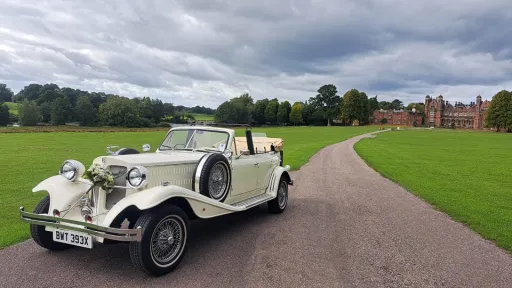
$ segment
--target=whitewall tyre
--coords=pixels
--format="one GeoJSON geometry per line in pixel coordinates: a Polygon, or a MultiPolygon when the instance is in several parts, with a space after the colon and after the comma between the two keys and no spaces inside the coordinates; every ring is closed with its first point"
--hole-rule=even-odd
{"type": "Polygon", "coordinates": [[[281,213],[286,209],[288,202],[288,184],[285,178],[281,177],[279,184],[277,193],[276,198],[273,199],[267,202],[268,206],[269,212],[276,214],[280,214],[281,213]]]}
{"type": "Polygon", "coordinates": [[[231,187],[231,177],[232,177],[230,164],[228,160],[223,154],[217,153],[210,153],[212,154],[207,154],[200,159],[193,174],[192,185],[193,191],[198,192],[203,195],[220,202],[223,202],[227,197],[231,187]]]}
{"type": "Polygon", "coordinates": [[[186,253],[187,247],[189,219],[184,211],[179,207],[172,205],[167,205],[144,212],[136,222],[134,227],[142,227],[142,237],[141,242],[130,242],[130,257],[134,266],[148,275],[153,276],[160,276],[168,273],[174,270],[180,263],[186,253]]]}

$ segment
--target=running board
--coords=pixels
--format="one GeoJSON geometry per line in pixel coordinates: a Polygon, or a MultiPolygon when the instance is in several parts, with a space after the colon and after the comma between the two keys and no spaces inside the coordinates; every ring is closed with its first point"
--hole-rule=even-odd
{"type": "Polygon", "coordinates": [[[248,209],[257,206],[266,202],[273,199],[272,195],[270,195],[266,193],[260,195],[258,195],[242,201],[235,203],[231,204],[231,206],[238,207],[242,207],[246,209],[248,209]]]}

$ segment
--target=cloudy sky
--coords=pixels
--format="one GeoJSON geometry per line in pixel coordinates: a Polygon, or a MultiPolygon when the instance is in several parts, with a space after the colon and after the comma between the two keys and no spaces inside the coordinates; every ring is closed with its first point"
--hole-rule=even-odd
{"type": "Polygon", "coordinates": [[[232,97],[248,91],[255,100],[267,97],[294,102],[308,100],[322,84],[336,84],[340,95],[352,88],[362,90],[370,96],[378,95],[379,100],[398,98],[405,102],[423,101],[425,94],[436,96],[443,93],[445,100],[471,102],[479,94],[488,99],[501,89],[512,90],[512,0],[417,0],[413,1],[389,0],[156,0],[50,0],[44,1],[0,0],[0,82],[6,83],[15,93],[31,82],[43,83],[52,82],[62,86],[120,94],[128,97],[141,96],[156,97],[176,105],[202,105],[213,108],[232,97]]]}

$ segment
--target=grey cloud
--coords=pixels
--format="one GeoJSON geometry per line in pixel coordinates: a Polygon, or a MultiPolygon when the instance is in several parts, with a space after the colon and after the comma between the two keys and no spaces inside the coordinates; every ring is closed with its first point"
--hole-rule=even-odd
{"type": "Polygon", "coordinates": [[[422,101],[425,94],[448,93],[447,97],[474,100],[470,89],[487,94],[488,99],[511,79],[512,35],[510,8],[512,3],[506,0],[468,0],[464,3],[435,0],[405,3],[397,0],[378,1],[290,0],[285,1],[205,0],[141,1],[137,0],[67,1],[56,0],[29,4],[7,1],[0,2],[0,45],[0,82],[10,83],[16,91],[31,82],[53,82],[88,90],[124,94],[128,96],[153,95],[176,104],[193,105],[205,103],[215,106],[232,97],[248,91],[256,99],[277,97],[291,101],[303,101],[314,95],[319,86],[330,83],[337,85],[340,95],[354,87],[371,96],[378,94],[380,99],[400,97],[407,101],[422,101]]]}

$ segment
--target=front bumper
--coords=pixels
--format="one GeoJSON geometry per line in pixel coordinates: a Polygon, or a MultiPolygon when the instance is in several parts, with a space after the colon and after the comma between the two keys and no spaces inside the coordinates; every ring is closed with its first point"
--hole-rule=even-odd
{"type": "Polygon", "coordinates": [[[83,221],[79,221],[57,217],[41,214],[37,214],[24,211],[24,207],[20,207],[20,216],[21,220],[32,224],[55,227],[84,233],[106,239],[121,241],[134,241],[141,242],[142,227],[138,227],[135,229],[123,229],[107,227],[97,225],[83,221]],[[80,227],[70,225],[66,225],[66,223],[77,225],[80,227]]]}

